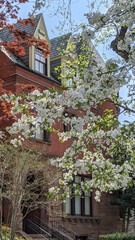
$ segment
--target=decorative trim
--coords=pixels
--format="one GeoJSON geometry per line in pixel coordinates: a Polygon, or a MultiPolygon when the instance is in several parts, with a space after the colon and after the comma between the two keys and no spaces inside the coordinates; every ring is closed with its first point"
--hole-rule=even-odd
{"type": "Polygon", "coordinates": [[[38,32],[44,36],[45,36],[45,33],[40,29],[38,29],[38,32]]]}
{"type": "Polygon", "coordinates": [[[64,216],[66,217],[62,217],[62,219],[65,223],[66,221],[71,222],[88,222],[95,223],[99,224],[101,221],[101,219],[97,217],[87,217],[83,216],[85,217],[81,216],[64,216]]]}

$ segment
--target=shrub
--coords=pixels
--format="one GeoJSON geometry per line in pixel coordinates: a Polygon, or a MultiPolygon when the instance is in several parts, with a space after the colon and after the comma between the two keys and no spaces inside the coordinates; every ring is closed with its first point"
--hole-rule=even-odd
{"type": "Polygon", "coordinates": [[[111,233],[113,234],[100,235],[99,238],[101,240],[135,240],[135,234],[123,233],[111,233]]]}
{"type": "MultiPolygon", "coordinates": [[[[2,226],[2,236],[3,240],[9,240],[10,238],[10,228],[5,226],[2,226]]],[[[25,240],[21,237],[16,235],[14,239],[15,240],[25,240]]]]}

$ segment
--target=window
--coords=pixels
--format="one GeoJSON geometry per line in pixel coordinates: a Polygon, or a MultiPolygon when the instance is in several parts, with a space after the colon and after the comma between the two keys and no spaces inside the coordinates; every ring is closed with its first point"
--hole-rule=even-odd
{"type": "Polygon", "coordinates": [[[45,75],[47,75],[47,60],[42,53],[43,52],[39,49],[35,49],[35,70],[45,75]]]}
{"type": "Polygon", "coordinates": [[[72,66],[67,66],[66,69],[65,77],[66,81],[66,86],[69,87],[73,87],[74,83],[74,81],[73,80],[76,75],[76,67],[71,65],[72,66]]]}
{"type": "Polygon", "coordinates": [[[41,119],[38,115],[38,110],[35,108],[31,110],[31,114],[34,114],[36,116],[37,122],[35,125],[30,124],[29,127],[30,130],[31,128],[31,138],[35,139],[36,140],[43,141],[49,143],[51,143],[51,136],[50,132],[44,129],[41,123],[41,119]]]}
{"type": "Polygon", "coordinates": [[[64,123],[63,126],[63,130],[64,132],[68,132],[72,129],[71,128],[70,124],[65,125],[64,123]]]}
{"type": "MultiPolygon", "coordinates": [[[[66,203],[66,212],[68,215],[77,216],[92,216],[92,194],[88,192],[82,192],[82,196],[81,197],[75,196],[74,192],[71,188],[67,194],[66,203]]],[[[90,179],[88,177],[80,176],[75,176],[73,181],[72,184],[74,183],[81,184],[81,181],[86,181],[90,179]]]]}
{"type": "MultiPolygon", "coordinates": [[[[63,132],[69,132],[70,131],[72,126],[71,127],[71,123],[68,123],[64,124],[63,122],[63,130],[62,128],[63,132]]],[[[76,115],[66,112],[64,114],[65,119],[66,118],[70,118],[70,119],[74,117],[76,115]]]]}
{"type": "Polygon", "coordinates": [[[41,128],[40,127],[40,126],[37,122],[36,127],[36,129],[34,134],[34,138],[37,140],[46,142],[50,143],[51,141],[50,132],[48,132],[48,131],[41,128]]]}

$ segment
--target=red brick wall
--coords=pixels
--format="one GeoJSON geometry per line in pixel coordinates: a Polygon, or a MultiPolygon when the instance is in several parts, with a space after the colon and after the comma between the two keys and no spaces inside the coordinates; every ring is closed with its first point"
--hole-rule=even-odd
{"type": "MultiPolygon", "coordinates": [[[[110,205],[110,200],[112,197],[111,195],[105,194],[102,196],[100,203],[95,202],[94,197],[93,193],[93,217],[76,217],[68,216],[60,217],[61,214],[62,216],[63,208],[61,204],[58,209],[59,211],[59,216],[57,213],[55,216],[54,211],[52,214],[48,213],[48,217],[43,217],[50,220],[48,221],[58,220],[64,225],[68,228],[78,233],[78,235],[87,236],[91,238],[97,239],[99,234],[111,233],[112,232],[121,231],[121,222],[119,216],[118,208],[110,205]]],[[[46,89],[54,87],[57,89],[61,87],[60,86],[44,77],[27,70],[23,68],[13,64],[2,52],[0,58],[0,77],[4,80],[6,89],[11,89],[17,91],[16,87],[12,88],[14,83],[27,84],[35,84],[42,89],[46,89]]],[[[29,140],[25,141],[24,145],[34,149],[35,150],[44,152],[47,154],[55,156],[62,156],[67,147],[71,146],[72,140],[70,140],[64,143],[60,143],[56,134],[52,133],[51,136],[51,144],[45,144],[45,143],[33,140],[29,140]]],[[[97,110],[92,110],[97,112],[97,114],[103,114],[103,111],[108,108],[117,111],[114,105],[108,101],[105,101],[101,107],[97,110]]],[[[55,128],[62,129],[62,123],[57,121],[55,122],[55,128]]],[[[79,116],[83,114],[80,110],[78,113],[79,116]]]]}
{"type": "Polygon", "coordinates": [[[17,83],[30,84],[30,83],[33,84],[37,85],[37,87],[40,87],[42,89],[49,89],[53,87],[57,89],[60,88],[60,85],[39,74],[32,71],[29,71],[21,67],[17,66],[16,66],[17,82],[17,83]]]}
{"type": "Polygon", "coordinates": [[[15,71],[15,67],[14,65],[8,57],[2,52],[0,52],[0,78],[3,79],[4,79],[10,75],[12,75],[15,71]]]}
{"type": "Polygon", "coordinates": [[[94,191],[93,194],[92,204],[93,212],[93,217],[73,216],[65,215],[64,212],[64,203],[62,208],[60,204],[60,206],[55,208],[54,206],[50,212],[49,210],[49,220],[50,222],[54,221],[58,221],[59,223],[67,228],[72,231],[76,233],[80,236],[88,236],[88,238],[97,239],[99,235],[117,232],[121,232],[121,224],[122,224],[121,220],[119,216],[119,211],[117,207],[115,206],[110,205],[110,200],[115,196],[107,194],[102,194],[101,200],[100,202],[96,202],[94,198],[94,191]],[[62,213],[63,211],[63,216],[59,216],[58,213],[62,213]]]}

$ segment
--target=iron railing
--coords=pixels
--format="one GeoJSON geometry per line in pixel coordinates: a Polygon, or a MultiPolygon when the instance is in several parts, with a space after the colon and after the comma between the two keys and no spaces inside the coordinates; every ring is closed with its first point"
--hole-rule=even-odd
{"type": "Polygon", "coordinates": [[[46,240],[50,240],[50,238],[56,238],[58,240],[77,240],[78,238],[78,234],[68,229],[64,226],[63,226],[57,221],[52,221],[50,226],[44,221],[36,216],[35,216],[31,218],[31,220],[27,219],[25,219],[24,224],[24,230],[26,230],[26,227],[28,231],[32,231],[32,233],[39,234],[46,240]]]}
{"type": "Polygon", "coordinates": [[[73,239],[71,240],[75,239],[78,239],[78,234],[71,230],[70,230],[64,226],[62,225],[57,221],[52,221],[52,227],[58,230],[59,231],[64,233],[68,238],[69,239],[73,239]]]}
{"type": "Polygon", "coordinates": [[[78,237],[77,233],[74,232],[68,229],[64,226],[63,226],[57,221],[52,221],[50,226],[46,222],[39,218],[35,216],[35,217],[31,218],[33,219],[31,220],[37,224],[39,224],[39,221],[41,226],[41,227],[50,234],[52,238],[57,238],[59,240],[73,240],[78,239],[78,237]]]}
{"type": "Polygon", "coordinates": [[[62,234],[56,229],[46,223],[46,222],[39,218],[35,216],[35,217],[32,218],[32,221],[36,223],[38,225],[40,221],[40,224],[41,228],[42,228],[46,231],[51,235],[51,238],[57,238],[57,240],[64,240],[65,238],[66,237],[62,234]]]}
{"type": "Polygon", "coordinates": [[[52,235],[40,226],[34,222],[28,219],[25,219],[24,222],[24,229],[25,231],[27,225],[27,229],[31,230],[32,232],[32,233],[36,234],[40,234],[45,240],[50,240],[51,236],[52,235]]]}

